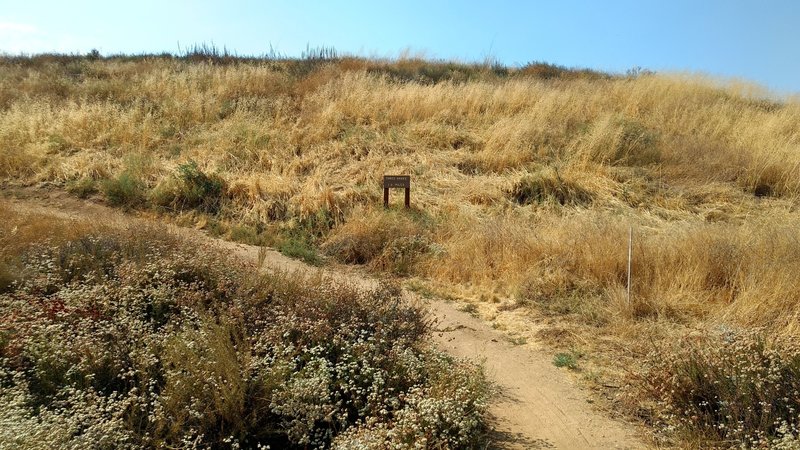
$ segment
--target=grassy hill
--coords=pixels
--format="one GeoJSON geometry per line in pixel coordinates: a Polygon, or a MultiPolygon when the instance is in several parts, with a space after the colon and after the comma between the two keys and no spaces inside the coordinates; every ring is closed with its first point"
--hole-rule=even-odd
{"type": "Polygon", "coordinates": [[[642,73],[620,76],[535,63],[519,68],[406,59],[383,61],[320,54],[297,60],[239,58],[199,51],[181,58],[164,55],[99,59],[53,55],[0,59],[0,176],[8,184],[60,186],[79,196],[96,196],[121,207],[161,212],[180,223],[202,226],[234,240],[277,247],[316,263],[324,257],[421,280],[441,291],[456,290],[493,311],[514,310],[572,336],[558,345],[584,344],[604,367],[635,372],[633,408],[656,425],[671,425],[686,442],[731,441],[754,445],[798,432],[800,356],[793,343],[800,335],[800,196],[800,103],[770,99],[751,86],[720,85],[695,77],[642,73]],[[380,181],[384,174],[411,174],[413,210],[383,209],[380,181]],[[634,234],[632,299],[626,296],[628,228],[634,234]]]}

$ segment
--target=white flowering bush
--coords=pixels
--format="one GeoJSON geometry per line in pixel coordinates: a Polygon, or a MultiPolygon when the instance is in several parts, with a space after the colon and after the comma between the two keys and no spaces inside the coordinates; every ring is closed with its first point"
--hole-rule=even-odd
{"type": "Polygon", "coordinates": [[[78,236],[5,245],[14,236],[0,233],[0,258],[11,280],[0,293],[0,448],[350,448],[466,448],[480,445],[484,438],[487,389],[481,370],[467,362],[453,360],[431,349],[427,340],[428,324],[424,312],[404,301],[399,289],[386,284],[368,291],[320,276],[257,273],[254,268],[228,260],[218,252],[187,244],[160,228],[144,230],[95,230],[78,236]]]}
{"type": "Polygon", "coordinates": [[[776,338],[769,339],[759,331],[735,331],[727,329],[711,335],[682,340],[676,348],[664,348],[651,355],[645,369],[637,378],[646,395],[655,401],[655,416],[664,429],[688,435],[692,440],[705,442],[703,446],[757,448],[800,448],[800,347],[794,342],[776,338]]]}

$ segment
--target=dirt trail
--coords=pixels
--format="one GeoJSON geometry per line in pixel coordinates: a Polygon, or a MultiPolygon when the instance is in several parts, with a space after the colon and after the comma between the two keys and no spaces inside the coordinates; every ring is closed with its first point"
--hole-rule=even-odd
{"type": "MultiPolygon", "coordinates": [[[[491,328],[486,322],[458,309],[455,304],[437,300],[425,302],[438,320],[434,340],[439,348],[454,356],[468,358],[484,364],[488,376],[499,388],[500,393],[491,406],[490,411],[494,417],[498,447],[509,449],[631,449],[648,448],[637,438],[634,428],[609,418],[592,408],[586,395],[565,372],[551,365],[552,355],[513,344],[500,332],[491,328]]],[[[75,219],[100,219],[105,222],[128,224],[147,219],[133,218],[113,209],[91,202],[78,200],[58,192],[30,194],[26,192],[23,198],[4,195],[15,209],[75,219]]],[[[174,227],[177,232],[223,248],[251,261],[258,261],[259,248],[212,238],[197,230],[174,227]]],[[[319,270],[268,249],[264,258],[264,267],[285,270],[319,270]]],[[[325,271],[332,276],[348,279],[364,286],[373,286],[377,281],[353,270],[325,271]]]]}

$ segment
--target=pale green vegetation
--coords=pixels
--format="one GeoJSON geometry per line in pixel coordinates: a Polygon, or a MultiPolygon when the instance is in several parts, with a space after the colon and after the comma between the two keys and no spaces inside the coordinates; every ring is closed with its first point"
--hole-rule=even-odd
{"type": "Polygon", "coordinates": [[[488,386],[479,368],[433,350],[427,340],[428,321],[423,311],[406,303],[395,286],[384,285],[368,290],[320,276],[258,273],[254,266],[230,261],[226,255],[172,234],[164,227],[115,229],[38,214],[21,214],[0,204],[0,343],[0,449],[76,448],[370,448],[458,448],[481,447],[485,441],[488,386]]]}

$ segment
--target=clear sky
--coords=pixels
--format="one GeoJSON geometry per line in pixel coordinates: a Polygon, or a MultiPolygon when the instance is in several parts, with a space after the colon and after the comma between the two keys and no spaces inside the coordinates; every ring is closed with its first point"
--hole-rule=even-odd
{"type": "Polygon", "coordinates": [[[619,72],[638,66],[658,71],[688,71],[755,81],[779,93],[800,93],[800,0],[639,0],[455,1],[417,0],[287,1],[89,0],[0,0],[0,53],[81,52],[96,48],[104,54],[176,51],[194,43],[212,43],[240,54],[260,55],[272,48],[287,56],[298,56],[308,46],[331,46],[342,52],[367,56],[392,57],[404,50],[434,58],[480,61],[491,58],[511,66],[536,61],[619,72]]]}

